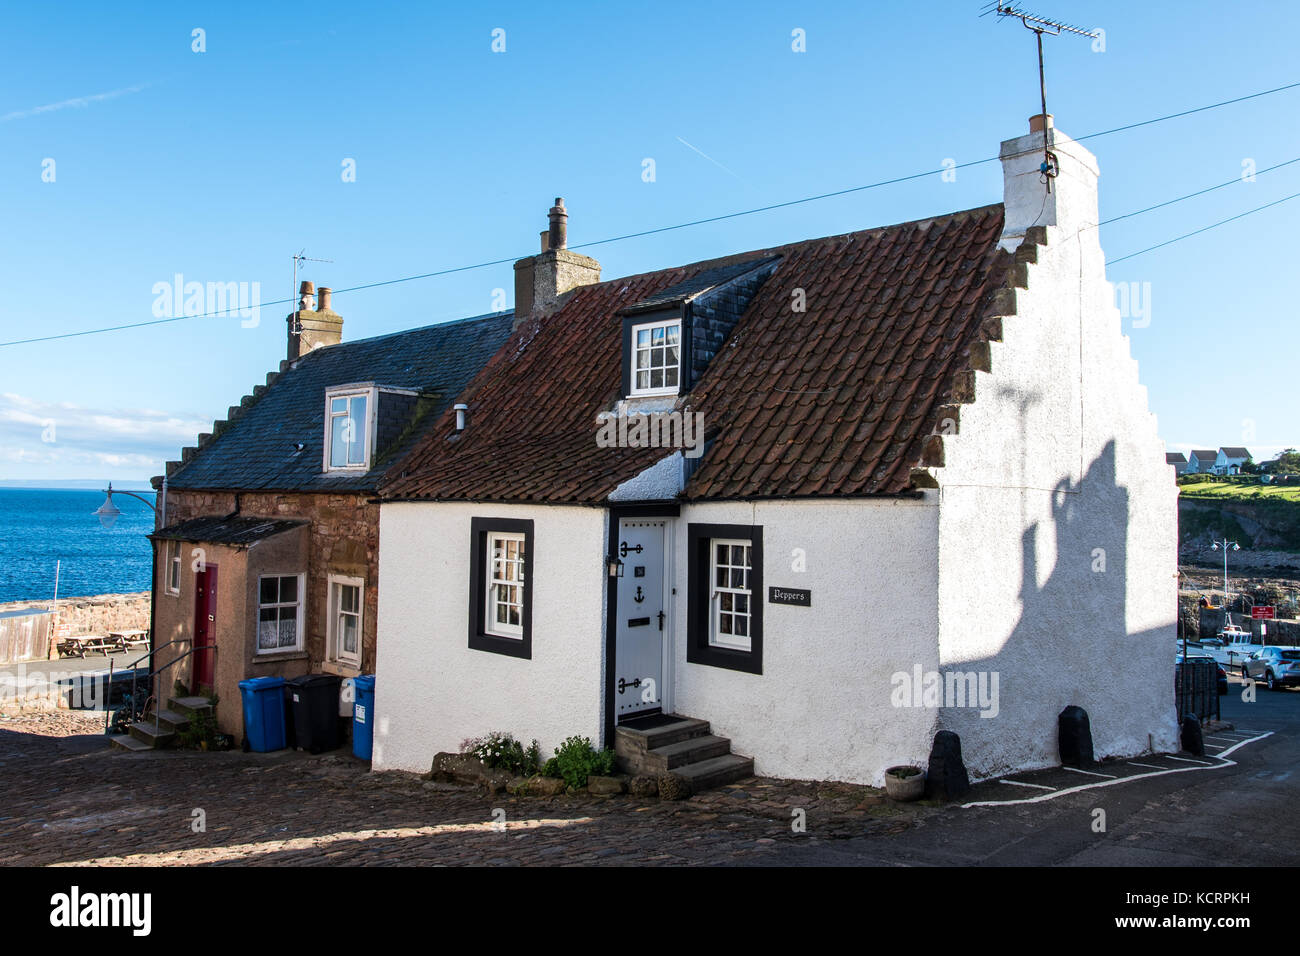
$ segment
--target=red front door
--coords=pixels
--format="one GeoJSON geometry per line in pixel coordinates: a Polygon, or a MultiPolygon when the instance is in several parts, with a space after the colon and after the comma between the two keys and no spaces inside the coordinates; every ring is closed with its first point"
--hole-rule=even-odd
{"type": "Polygon", "coordinates": [[[200,688],[214,688],[214,650],[203,650],[214,645],[216,640],[217,579],[217,565],[207,564],[196,574],[196,591],[193,664],[191,671],[194,679],[191,691],[195,694],[201,693],[200,688]]]}

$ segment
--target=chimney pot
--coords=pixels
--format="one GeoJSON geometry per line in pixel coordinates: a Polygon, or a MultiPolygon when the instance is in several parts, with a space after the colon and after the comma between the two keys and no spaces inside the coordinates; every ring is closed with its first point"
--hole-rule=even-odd
{"type": "Polygon", "coordinates": [[[313,282],[302,279],[299,291],[300,295],[296,310],[286,317],[288,328],[288,361],[292,362],[316,348],[339,344],[342,339],[343,318],[331,309],[331,290],[327,287],[320,287],[320,311],[316,305],[316,290],[313,282]]]}
{"type": "Polygon", "coordinates": [[[540,250],[545,253],[549,248],[549,237],[550,235],[549,230],[543,230],[540,234],[540,250]]]}
{"type": "Polygon", "coordinates": [[[562,197],[557,197],[554,205],[548,212],[549,224],[549,235],[548,244],[545,251],[563,249],[567,248],[567,212],[564,206],[564,201],[562,197]]]}
{"type": "Polygon", "coordinates": [[[1054,128],[1053,114],[1034,114],[1029,119],[1030,132],[1043,132],[1044,126],[1044,121],[1047,128],[1054,128]]]}

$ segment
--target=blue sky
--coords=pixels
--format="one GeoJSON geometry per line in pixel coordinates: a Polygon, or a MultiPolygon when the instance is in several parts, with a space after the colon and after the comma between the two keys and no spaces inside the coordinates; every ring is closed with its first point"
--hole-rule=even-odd
{"type": "MultiPolygon", "coordinates": [[[[532,253],[554,196],[567,198],[571,245],[772,203],[996,155],[999,141],[1020,134],[1039,105],[1033,36],[1017,23],[977,17],[983,2],[724,3],[451,5],[319,3],[9,5],[0,34],[0,170],[5,227],[0,233],[0,342],[151,320],[159,281],[259,283],[263,303],[289,297],[293,252],[334,260],[304,274],[335,289],[532,253]],[[793,29],[805,31],[806,53],[791,50],[793,29]],[[505,53],[491,50],[496,28],[505,30],[505,53]],[[655,160],[655,182],[642,181],[644,159],[655,160]],[[206,52],[192,51],[194,29],[203,29],[206,52]],[[344,161],[355,161],[355,182],[343,182],[344,161]]],[[[263,306],[256,326],[238,317],[198,318],[148,328],[0,348],[0,479],[146,479],[276,367],[285,352],[284,306],[263,306]]],[[[1244,444],[1259,453],[1300,442],[1284,391],[1295,357],[1296,200],[1111,268],[1110,279],[1149,288],[1150,324],[1127,330],[1170,449],[1244,444]]],[[[1106,32],[1104,52],[1078,36],[1046,39],[1049,107],[1064,132],[1077,136],[1298,81],[1292,41],[1300,13],[1293,2],[1143,4],[1060,0],[1028,7],[1106,32]]],[[[1246,160],[1261,168],[1300,157],[1300,89],[1088,142],[1100,161],[1103,219],[1238,177],[1246,160]]],[[[885,188],[584,250],[600,260],[607,278],[758,247],[933,215],[1001,200],[1001,169],[994,163],[885,188]]],[[[335,296],[349,340],[492,310],[497,289],[513,294],[509,264],[335,296]]],[[[1103,248],[1114,259],[1300,190],[1300,164],[1102,229],[1103,248]]]]}

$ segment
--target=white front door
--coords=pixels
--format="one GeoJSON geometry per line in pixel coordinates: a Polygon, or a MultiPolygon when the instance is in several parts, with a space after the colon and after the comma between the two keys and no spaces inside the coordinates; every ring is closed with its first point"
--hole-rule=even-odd
{"type": "Polygon", "coordinates": [[[667,610],[664,595],[665,541],[666,521],[625,519],[620,521],[617,554],[624,566],[617,584],[616,631],[614,700],[616,717],[620,717],[659,708],[662,700],[663,655],[667,610]]]}

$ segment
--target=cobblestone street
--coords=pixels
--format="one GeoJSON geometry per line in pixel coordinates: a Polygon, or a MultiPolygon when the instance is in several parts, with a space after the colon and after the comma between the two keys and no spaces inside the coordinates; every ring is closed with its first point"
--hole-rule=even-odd
{"type": "Polygon", "coordinates": [[[102,734],[102,715],[61,712],[0,718],[0,774],[6,798],[0,814],[0,865],[177,865],[210,864],[370,865],[547,864],[696,865],[770,862],[778,850],[854,837],[892,834],[923,823],[935,808],[897,808],[870,788],[754,779],[677,803],[631,797],[520,798],[425,781],[408,774],[373,774],[344,751],[318,756],[285,751],[275,754],[161,752],[152,754],[111,753],[102,734]],[[805,810],[807,833],[795,835],[791,825],[795,808],[805,810]],[[195,833],[196,811],[201,811],[205,829],[195,833]]]}

